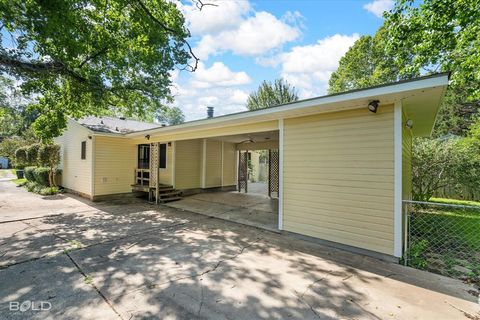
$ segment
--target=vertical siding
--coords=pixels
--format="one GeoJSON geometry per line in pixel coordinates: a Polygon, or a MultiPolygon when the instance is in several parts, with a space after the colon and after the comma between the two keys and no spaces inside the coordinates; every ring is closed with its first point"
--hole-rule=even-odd
{"type": "Polygon", "coordinates": [[[229,186],[236,185],[237,180],[236,175],[237,177],[237,164],[236,149],[235,144],[231,143],[224,142],[224,150],[223,157],[224,161],[223,168],[223,186],[229,186]]]}
{"type": "Polygon", "coordinates": [[[62,186],[64,187],[84,194],[90,196],[92,195],[92,150],[93,140],[88,139],[90,132],[85,128],[71,120],[69,120],[66,128],[63,134],[54,140],[61,146],[61,167],[63,171],[62,174],[62,186]],[[81,141],[87,141],[87,150],[86,159],[82,160],[81,157],[81,141]]]}
{"type": "Polygon", "coordinates": [[[376,114],[369,113],[365,108],[354,110],[284,120],[284,201],[283,224],[285,230],[387,254],[393,254],[393,203],[394,191],[393,167],[394,162],[393,145],[393,106],[381,106],[376,114]]]}
{"type": "Polygon", "coordinates": [[[168,146],[168,142],[166,142],[167,148],[167,164],[165,169],[159,169],[159,182],[163,184],[173,185],[172,176],[172,170],[173,152],[173,148],[172,146],[168,146]]]}
{"type": "MultiPolygon", "coordinates": [[[[411,161],[412,153],[412,131],[403,125],[402,139],[402,199],[407,200],[411,200],[412,196],[412,165],[411,161]]],[[[402,121],[403,124],[408,120],[404,113],[402,121]]]]}
{"type": "Polygon", "coordinates": [[[95,139],[94,181],[95,185],[94,187],[95,195],[103,195],[123,193],[127,193],[132,191],[131,185],[134,181],[134,173],[137,163],[137,147],[130,139],[126,139],[113,137],[105,137],[97,136],[95,139]]]}
{"type": "Polygon", "coordinates": [[[203,142],[200,138],[195,140],[176,141],[176,153],[175,176],[176,182],[175,184],[177,189],[201,188],[201,159],[203,142]]]}
{"type": "Polygon", "coordinates": [[[214,187],[218,187],[222,185],[222,142],[217,140],[212,140],[208,139],[206,145],[206,156],[205,158],[206,162],[206,166],[205,187],[208,188],[214,187]]]}

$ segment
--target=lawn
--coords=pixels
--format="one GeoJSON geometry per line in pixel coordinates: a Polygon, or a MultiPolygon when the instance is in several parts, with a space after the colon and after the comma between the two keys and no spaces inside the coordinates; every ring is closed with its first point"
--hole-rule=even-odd
{"type": "Polygon", "coordinates": [[[480,284],[480,203],[472,201],[466,201],[446,199],[432,199],[433,204],[423,205],[412,205],[409,209],[409,221],[410,225],[409,238],[408,264],[415,267],[466,280],[472,281],[480,284]],[[444,206],[449,203],[453,206],[444,206]]]}

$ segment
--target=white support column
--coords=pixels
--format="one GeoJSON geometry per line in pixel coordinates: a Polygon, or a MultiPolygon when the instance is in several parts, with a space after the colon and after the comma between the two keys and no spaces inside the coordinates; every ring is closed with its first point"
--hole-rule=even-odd
{"type": "Polygon", "coordinates": [[[172,172],[171,177],[172,181],[171,182],[174,189],[176,188],[176,143],[174,140],[171,144],[172,152],[172,172]]]}
{"type": "Polygon", "coordinates": [[[283,163],[284,153],[284,120],[280,118],[279,123],[279,179],[278,202],[278,229],[283,231],[283,203],[284,199],[283,178],[283,167],[284,161],[283,163]]]}
{"type": "Polygon", "coordinates": [[[396,101],[394,105],[394,257],[402,257],[402,181],[402,131],[403,127],[402,120],[402,101],[396,101]]]}
{"type": "Polygon", "coordinates": [[[224,142],[222,139],[221,146],[221,185],[223,188],[224,184],[224,142]]]}
{"type": "Polygon", "coordinates": [[[202,175],[201,184],[202,188],[206,188],[206,162],[207,144],[207,139],[203,139],[202,152],[202,175]]]}

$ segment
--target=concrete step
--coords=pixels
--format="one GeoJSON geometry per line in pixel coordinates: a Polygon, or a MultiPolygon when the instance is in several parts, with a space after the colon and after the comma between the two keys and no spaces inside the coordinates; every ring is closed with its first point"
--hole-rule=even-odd
{"type": "Polygon", "coordinates": [[[171,191],[173,192],[163,193],[159,193],[159,198],[166,198],[174,196],[174,197],[179,196],[181,195],[181,191],[171,191]]]}
{"type": "Polygon", "coordinates": [[[177,201],[182,199],[182,197],[171,197],[169,198],[161,198],[159,199],[159,203],[164,203],[168,202],[177,201]]]}

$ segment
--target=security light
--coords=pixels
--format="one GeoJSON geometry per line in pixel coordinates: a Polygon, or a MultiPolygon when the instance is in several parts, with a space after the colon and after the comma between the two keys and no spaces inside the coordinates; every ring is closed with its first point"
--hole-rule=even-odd
{"type": "Polygon", "coordinates": [[[368,110],[373,113],[376,113],[377,112],[378,104],[379,104],[379,100],[374,100],[370,102],[369,102],[368,106],[368,110]]]}
{"type": "Polygon", "coordinates": [[[408,129],[412,129],[413,127],[413,121],[412,119],[408,119],[405,124],[405,125],[408,129]]]}
{"type": "Polygon", "coordinates": [[[150,139],[150,135],[148,134],[144,136],[146,137],[145,138],[148,140],[150,139]]]}

